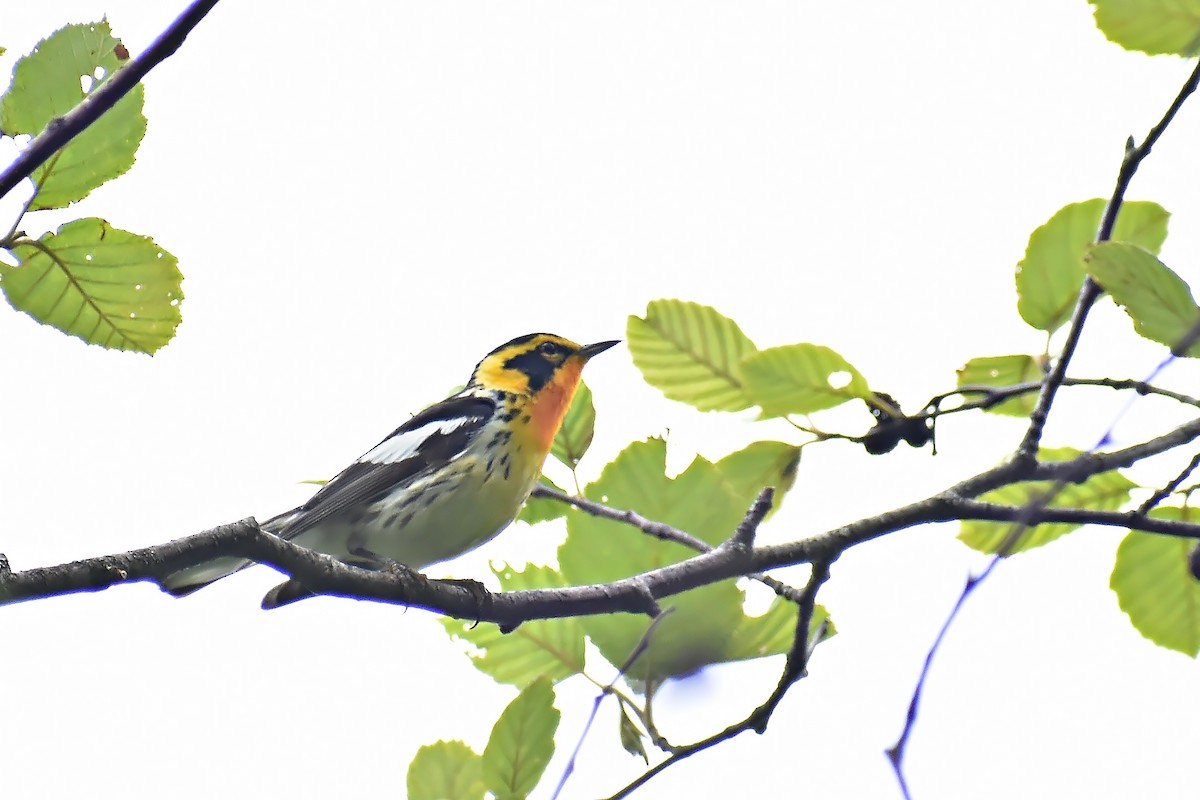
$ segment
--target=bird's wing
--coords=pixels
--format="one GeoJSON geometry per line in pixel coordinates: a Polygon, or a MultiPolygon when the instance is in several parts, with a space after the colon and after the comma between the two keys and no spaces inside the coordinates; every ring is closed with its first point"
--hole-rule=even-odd
{"type": "MultiPolygon", "coordinates": [[[[275,518],[283,525],[275,532],[284,538],[290,539],[344,510],[370,501],[420,473],[436,469],[461,454],[494,414],[497,402],[487,396],[456,395],[427,408],[407,421],[319,490],[308,502],[293,511],[275,518]]],[[[263,527],[272,527],[269,520],[263,527]]]]}

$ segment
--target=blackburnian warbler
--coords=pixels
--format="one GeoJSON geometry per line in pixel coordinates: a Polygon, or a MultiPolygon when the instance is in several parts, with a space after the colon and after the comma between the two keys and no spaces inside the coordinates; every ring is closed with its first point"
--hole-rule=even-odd
{"type": "MultiPolygon", "coordinates": [[[[492,351],[477,364],[465,389],[417,414],[327,483],[306,504],[262,523],[262,528],[303,546],[356,565],[376,567],[395,561],[416,569],[456,557],[490,540],[512,522],[537,482],[546,457],[578,385],[583,366],[593,356],[617,344],[616,340],[581,346],[554,334],[537,333],[515,338],[492,351]]],[[[229,556],[169,575],[162,587],[178,597],[190,593],[250,564],[229,556]]],[[[273,588],[263,600],[263,608],[275,608],[312,594],[294,579],[273,588]]]]}

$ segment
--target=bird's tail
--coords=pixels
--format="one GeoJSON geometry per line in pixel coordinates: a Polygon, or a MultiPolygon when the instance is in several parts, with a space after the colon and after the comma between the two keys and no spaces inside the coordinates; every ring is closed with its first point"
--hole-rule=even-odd
{"type": "Polygon", "coordinates": [[[254,563],[244,559],[233,557],[222,557],[170,574],[160,582],[161,588],[176,597],[183,597],[254,563]]]}
{"type": "MultiPolygon", "coordinates": [[[[182,597],[190,594],[255,563],[249,560],[236,557],[221,557],[171,574],[161,581],[160,585],[163,590],[176,597],[182,597]]],[[[300,509],[293,509],[259,524],[263,529],[275,533],[280,533],[284,528],[296,515],[300,509]]]]}

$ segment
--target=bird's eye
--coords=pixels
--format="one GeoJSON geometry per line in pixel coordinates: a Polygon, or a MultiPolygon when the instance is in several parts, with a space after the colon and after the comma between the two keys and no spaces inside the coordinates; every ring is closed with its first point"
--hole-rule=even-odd
{"type": "Polygon", "coordinates": [[[562,346],[554,342],[544,341],[538,347],[538,351],[542,354],[548,356],[556,356],[561,355],[563,350],[562,346]]]}

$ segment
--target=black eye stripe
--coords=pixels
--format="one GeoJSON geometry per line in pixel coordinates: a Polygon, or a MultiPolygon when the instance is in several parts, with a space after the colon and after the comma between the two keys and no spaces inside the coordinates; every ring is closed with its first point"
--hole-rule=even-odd
{"type": "Polygon", "coordinates": [[[519,370],[527,376],[530,392],[536,392],[548,383],[562,362],[567,348],[552,342],[544,342],[536,348],[516,355],[506,360],[504,364],[504,368],[519,370]],[[554,345],[553,355],[542,347],[547,344],[554,345]]]}

